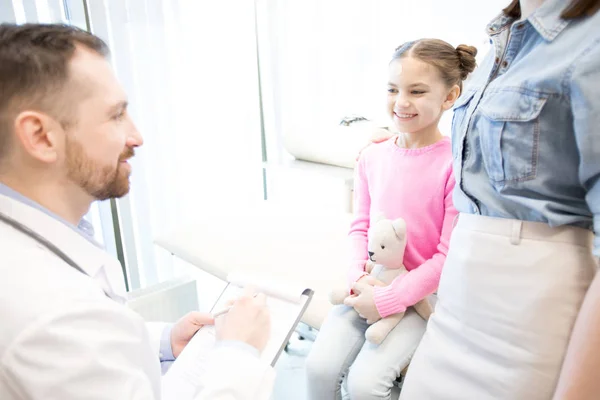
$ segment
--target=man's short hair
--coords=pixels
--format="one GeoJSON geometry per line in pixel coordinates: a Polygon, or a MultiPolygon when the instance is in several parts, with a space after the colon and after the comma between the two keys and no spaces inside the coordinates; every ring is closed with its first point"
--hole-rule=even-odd
{"type": "Polygon", "coordinates": [[[69,65],[78,45],[87,48],[105,57],[110,53],[106,43],[92,34],[73,26],[58,24],[0,24],[0,162],[5,158],[12,134],[14,119],[20,112],[28,109],[47,113],[65,125],[69,124],[69,107],[65,105],[65,89],[69,80],[69,65]]]}

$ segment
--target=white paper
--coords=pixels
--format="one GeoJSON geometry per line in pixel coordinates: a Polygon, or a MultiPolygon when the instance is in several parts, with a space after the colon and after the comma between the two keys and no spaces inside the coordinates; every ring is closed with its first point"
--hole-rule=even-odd
{"type": "Polygon", "coordinates": [[[295,284],[288,282],[283,282],[273,279],[268,275],[249,274],[237,271],[228,274],[227,281],[234,285],[240,287],[253,287],[267,296],[277,298],[292,303],[299,303],[303,300],[302,296],[307,285],[295,284]]]}
{"type": "MultiPolygon", "coordinates": [[[[163,389],[163,399],[191,400],[204,386],[203,378],[209,366],[206,362],[216,343],[216,335],[214,326],[206,326],[199,330],[162,379],[163,389]]],[[[261,286],[258,291],[272,293],[267,296],[267,304],[271,317],[271,334],[270,339],[261,355],[262,359],[273,365],[287,343],[289,336],[293,331],[309,298],[308,296],[288,296],[284,299],[274,296],[275,283],[269,282],[270,290],[262,290],[261,286]]],[[[230,283],[213,307],[213,311],[217,311],[226,307],[228,301],[239,297],[243,292],[243,288],[230,283]]]]}
{"type": "Polygon", "coordinates": [[[206,362],[216,342],[215,331],[214,326],[205,326],[199,330],[162,379],[162,391],[164,400],[177,399],[193,399],[196,393],[200,392],[203,388],[204,384],[202,379],[209,367],[206,362]]]}
{"type": "MultiPolygon", "coordinates": [[[[271,335],[266,347],[261,356],[266,362],[272,363],[277,357],[282,347],[287,342],[286,338],[295,327],[297,320],[306,300],[302,301],[299,296],[295,302],[291,302],[271,296],[267,296],[267,304],[271,317],[271,335]]],[[[230,284],[214,307],[215,310],[220,310],[225,307],[228,301],[238,298],[243,293],[243,289],[237,286],[230,284]]]]}

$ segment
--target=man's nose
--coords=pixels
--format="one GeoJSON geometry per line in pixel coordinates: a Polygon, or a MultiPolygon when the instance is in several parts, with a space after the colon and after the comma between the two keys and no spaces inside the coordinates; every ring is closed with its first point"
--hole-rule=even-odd
{"type": "Polygon", "coordinates": [[[129,134],[127,141],[127,146],[130,147],[138,147],[142,145],[143,145],[143,138],[141,134],[138,130],[136,126],[132,123],[132,128],[129,134]]]}

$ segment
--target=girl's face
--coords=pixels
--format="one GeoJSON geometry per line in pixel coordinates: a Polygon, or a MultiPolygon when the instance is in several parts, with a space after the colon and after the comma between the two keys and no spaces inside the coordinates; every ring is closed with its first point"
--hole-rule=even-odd
{"type": "Polygon", "coordinates": [[[394,60],[390,63],[389,70],[388,97],[388,112],[397,130],[402,133],[415,133],[428,132],[432,129],[437,132],[437,126],[443,112],[451,108],[460,92],[458,85],[448,88],[437,68],[418,59],[409,57],[394,60]]]}

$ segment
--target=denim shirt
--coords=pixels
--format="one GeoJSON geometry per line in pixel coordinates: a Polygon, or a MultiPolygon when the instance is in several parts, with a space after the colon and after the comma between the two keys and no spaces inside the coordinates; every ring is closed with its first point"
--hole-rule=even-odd
{"type": "Polygon", "coordinates": [[[594,254],[600,257],[600,12],[590,17],[568,21],[560,19],[560,13],[567,3],[563,0],[547,0],[526,20],[516,21],[502,14],[486,27],[494,47],[469,80],[468,85],[455,105],[452,128],[454,167],[457,184],[453,195],[458,212],[547,223],[552,226],[572,225],[595,231],[594,254]]]}

